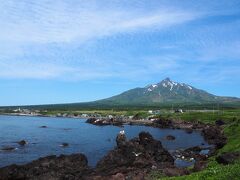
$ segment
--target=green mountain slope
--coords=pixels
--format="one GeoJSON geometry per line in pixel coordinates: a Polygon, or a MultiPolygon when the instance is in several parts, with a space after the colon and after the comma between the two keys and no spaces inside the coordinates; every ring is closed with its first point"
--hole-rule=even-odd
{"type": "Polygon", "coordinates": [[[150,85],[143,88],[136,88],[122,93],[122,94],[105,99],[94,102],[100,104],[105,104],[122,105],[124,104],[129,105],[140,104],[144,105],[144,104],[148,105],[155,104],[181,104],[186,103],[203,104],[210,103],[239,102],[240,100],[239,98],[229,97],[224,97],[216,96],[207,92],[193,87],[187,84],[175,82],[167,78],[158,83],[150,85]]]}
{"type": "MultiPolygon", "coordinates": [[[[156,107],[160,106],[169,108],[176,104],[178,107],[205,108],[221,107],[230,108],[240,108],[240,98],[232,97],[228,97],[216,96],[207,92],[193,87],[187,84],[175,82],[167,78],[156,84],[149,85],[145,87],[132,89],[115,96],[109,98],[96,101],[88,102],[77,103],[61,104],[37,105],[29,106],[22,106],[22,108],[51,109],[71,110],[84,109],[108,109],[117,108],[122,109],[137,108],[156,107]]],[[[18,108],[19,106],[13,107],[0,107],[1,108],[18,108]]]]}

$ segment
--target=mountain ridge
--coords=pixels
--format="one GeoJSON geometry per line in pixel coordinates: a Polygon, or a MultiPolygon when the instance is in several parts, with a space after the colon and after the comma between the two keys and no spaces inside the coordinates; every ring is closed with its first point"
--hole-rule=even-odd
{"type": "Polygon", "coordinates": [[[240,98],[236,97],[218,96],[212,94],[200,89],[198,89],[188,84],[176,82],[172,81],[170,78],[166,78],[158,83],[148,85],[144,87],[139,87],[128,90],[120,94],[107,98],[99,100],[88,102],[81,102],[58,104],[51,104],[33,105],[11,106],[0,106],[1,109],[8,108],[16,108],[23,107],[21,108],[54,109],[104,109],[114,109],[112,108],[121,109],[147,108],[152,107],[164,107],[168,108],[174,106],[180,107],[197,108],[213,108],[214,106],[219,107],[219,106],[227,108],[240,108],[240,98]]]}
{"type": "Polygon", "coordinates": [[[240,101],[240,98],[234,97],[217,96],[200,89],[198,89],[188,84],[176,82],[167,77],[158,83],[132,89],[131,89],[120,94],[112,97],[100,100],[94,102],[99,104],[115,104],[115,105],[119,104],[124,105],[124,104],[128,105],[141,104],[168,104],[175,103],[173,104],[180,103],[178,104],[187,103],[199,104],[212,103],[219,103],[240,101]]]}

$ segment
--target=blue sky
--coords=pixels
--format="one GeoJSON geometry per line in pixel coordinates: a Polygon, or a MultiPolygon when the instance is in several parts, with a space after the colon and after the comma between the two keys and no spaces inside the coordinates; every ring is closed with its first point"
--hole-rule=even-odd
{"type": "Polygon", "coordinates": [[[130,0],[60,0],[56,1],[42,0],[35,1],[31,0],[0,0],[0,105],[44,104],[77,102],[90,101],[111,96],[132,88],[139,87],[158,82],[167,77],[178,82],[184,82],[217,95],[233,96],[240,97],[240,0],[234,0],[180,0],[130,0]]]}

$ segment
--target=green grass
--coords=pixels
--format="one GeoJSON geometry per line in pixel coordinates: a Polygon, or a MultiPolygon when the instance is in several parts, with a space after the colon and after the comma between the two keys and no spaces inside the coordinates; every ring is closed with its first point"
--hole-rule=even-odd
{"type": "Polygon", "coordinates": [[[220,153],[225,152],[233,152],[240,151],[240,119],[239,119],[237,120],[236,120],[231,123],[226,125],[224,129],[224,131],[225,135],[229,138],[228,139],[227,145],[226,145],[219,151],[220,153]]]}
{"type": "Polygon", "coordinates": [[[215,123],[215,121],[221,119],[227,122],[227,123],[231,123],[234,119],[236,119],[240,117],[240,110],[223,110],[225,111],[209,112],[191,112],[179,113],[175,113],[169,114],[171,113],[165,113],[160,116],[162,116],[166,118],[177,119],[179,119],[187,121],[200,121],[206,123],[215,123]]]}
{"type": "Polygon", "coordinates": [[[168,178],[164,177],[158,179],[169,180],[208,180],[239,180],[240,178],[240,162],[236,162],[238,163],[231,165],[222,166],[224,165],[216,165],[212,167],[207,168],[207,169],[200,172],[189,174],[191,175],[186,176],[172,177],[168,178]]]}
{"type": "Polygon", "coordinates": [[[233,111],[225,111],[221,114],[202,113],[198,113],[194,112],[175,115],[172,115],[171,118],[176,118],[183,119],[187,121],[192,121],[196,119],[202,122],[209,123],[214,123],[216,119],[221,119],[225,121],[227,125],[224,125],[224,132],[228,139],[227,144],[223,148],[218,151],[217,155],[210,158],[209,159],[208,167],[205,170],[191,174],[186,176],[172,177],[164,177],[161,172],[152,172],[150,176],[152,180],[153,179],[160,179],[169,180],[173,179],[180,180],[209,180],[235,180],[240,179],[240,161],[238,161],[233,164],[227,165],[223,165],[219,164],[215,161],[215,157],[220,154],[224,152],[236,152],[236,151],[240,152],[240,120],[239,110],[233,111]]]}

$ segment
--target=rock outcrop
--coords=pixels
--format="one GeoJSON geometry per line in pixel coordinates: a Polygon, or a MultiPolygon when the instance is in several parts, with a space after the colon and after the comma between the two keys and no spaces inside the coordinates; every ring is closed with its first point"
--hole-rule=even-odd
{"type": "Polygon", "coordinates": [[[11,151],[16,150],[16,147],[6,146],[4,148],[3,146],[0,150],[3,151],[11,151]]]}
{"type": "Polygon", "coordinates": [[[17,143],[21,146],[25,146],[27,143],[27,141],[26,140],[22,140],[17,143]]]}
{"type": "Polygon", "coordinates": [[[157,119],[153,121],[153,126],[160,128],[173,128],[173,121],[168,119],[160,118],[157,119]]]}
{"type": "Polygon", "coordinates": [[[112,119],[114,118],[106,119],[100,119],[94,118],[90,118],[85,122],[87,123],[94,124],[92,125],[104,126],[108,125],[121,126],[123,125],[123,122],[118,120],[112,119]]]}
{"type": "Polygon", "coordinates": [[[116,174],[120,172],[124,174],[136,174],[146,172],[150,170],[154,167],[159,168],[163,168],[173,166],[174,160],[167,150],[164,149],[160,141],[155,140],[149,133],[145,132],[141,132],[138,137],[133,139],[127,142],[124,134],[118,135],[117,139],[117,147],[113,150],[108,153],[104,158],[99,161],[96,168],[96,172],[100,173],[103,176],[107,176],[116,174]]]}
{"type": "Polygon", "coordinates": [[[216,120],[215,123],[216,125],[220,126],[225,125],[225,122],[223,120],[219,119],[220,120],[216,120]]]}
{"type": "Polygon", "coordinates": [[[116,137],[117,147],[99,161],[95,169],[88,168],[88,162],[86,156],[82,154],[78,154],[54,156],[50,156],[39,159],[25,165],[12,165],[0,169],[0,180],[13,179],[36,179],[34,180],[51,179],[53,180],[58,179],[88,179],[92,180],[103,179],[121,179],[132,178],[143,179],[150,170],[157,169],[174,168],[174,158],[170,155],[168,151],[164,149],[160,141],[155,140],[148,132],[141,132],[137,138],[127,141],[124,131],[121,131],[119,135],[116,137]]]}
{"type": "Polygon", "coordinates": [[[217,149],[221,148],[227,143],[227,139],[223,132],[221,128],[217,126],[213,126],[209,125],[209,126],[204,127],[202,131],[202,134],[206,141],[210,144],[215,145],[216,150],[217,149]]]}
{"type": "Polygon", "coordinates": [[[70,155],[62,155],[58,157],[54,156],[50,156],[42,158],[25,165],[13,165],[3,168],[0,169],[0,180],[15,179],[33,179],[37,180],[48,179],[85,179],[90,172],[89,168],[87,164],[88,162],[86,157],[82,154],[74,154],[70,155]]]}
{"type": "Polygon", "coordinates": [[[171,141],[176,139],[176,137],[171,135],[167,135],[166,138],[166,140],[170,140],[171,141]]]}
{"type": "Polygon", "coordinates": [[[222,153],[224,154],[218,156],[217,158],[216,156],[216,161],[221,164],[224,164],[225,165],[233,163],[235,161],[240,159],[240,152],[230,152],[226,153],[222,153]]]}

